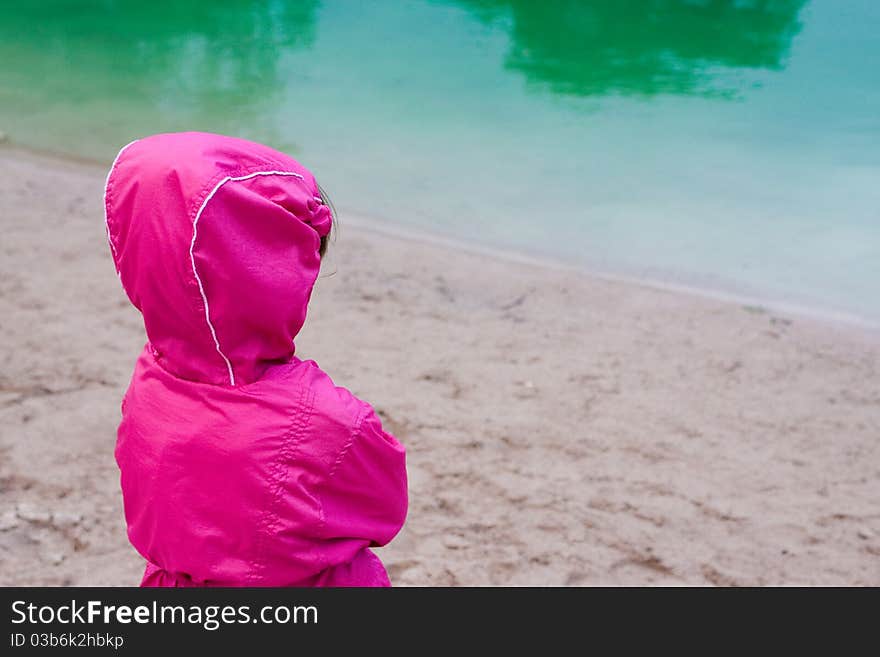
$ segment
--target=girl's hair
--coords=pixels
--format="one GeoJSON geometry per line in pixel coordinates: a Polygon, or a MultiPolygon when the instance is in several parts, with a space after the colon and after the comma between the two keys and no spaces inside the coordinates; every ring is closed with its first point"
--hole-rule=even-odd
{"type": "Polygon", "coordinates": [[[320,238],[320,242],[318,254],[322,259],[327,250],[332,234],[334,240],[336,236],[338,215],[334,205],[324,189],[318,183],[318,188],[323,204],[329,208],[332,220],[330,233],[320,238]]]}

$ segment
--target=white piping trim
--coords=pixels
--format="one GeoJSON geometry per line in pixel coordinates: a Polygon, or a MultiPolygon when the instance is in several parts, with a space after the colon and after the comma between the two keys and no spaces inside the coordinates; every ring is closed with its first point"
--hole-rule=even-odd
{"type": "Polygon", "coordinates": [[[218,353],[223,359],[227,367],[230,380],[230,385],[235,386],[235,379],[231,362],[222,350],[214,327],[210,319],[208,302],[202,282],[198,274],[193,253],[197,236],[197,225],[201,215],[208,203],[223,185],[230,181],[235,182],[247,180],[259,176],[278,175],[296,177],[304,181],[304,177],[298,173],[272,170],[255,172],[244,176],[236,177],[228,176],[219,181],[207,196],[200,207],[193,220],[193,234],[189,252],[193,273],[197,282],[204,306],[206,320],[218,353]]]}
{"type": "Polygon", "coordinates": [[[123,152],[139,140],[133,140],[121,148],[114,159],[106,178],[103,197],[105,225],[109,244],[113,255],[114,264],[119,274],[118,258],[118,254],[111,237],[109,223],[109,212],[107,206],[107,193],[111,177],[123,152]]]}

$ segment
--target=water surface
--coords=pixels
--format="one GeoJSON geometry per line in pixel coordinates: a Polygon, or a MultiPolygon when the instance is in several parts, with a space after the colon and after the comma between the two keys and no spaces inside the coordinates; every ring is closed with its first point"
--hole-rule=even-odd
{"type": "Polygon", "coordinates": [[[592,0],[304,1],[206,2],[156,0],[150,3],[73,0],[16,3],[0,0],[0,128],[19,144],[108,161],[131,138],[160,131],[202,129],[262,140],[291,152],[314,170],[340,206],[385,221],[480,245],[511,249],[600,271],[644,277],[880,321],[880,4],[869,0],[592,0]]]}

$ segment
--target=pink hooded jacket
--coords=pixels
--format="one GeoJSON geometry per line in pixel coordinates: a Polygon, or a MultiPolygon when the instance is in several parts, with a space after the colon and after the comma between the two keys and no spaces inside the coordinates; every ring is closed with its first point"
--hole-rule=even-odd
{"type": "Polygon", "coordinates": [[[161,134],[134,142],[121,150],[108,175],[105,198],[108,239],[119,277],[131,302],[142,313],[149,342],[140,355],[124,399],[116,447],[129,539],[148,562],[142,585],[167,586],[357,586],[390,585],[385,568],[367,547],[387,544],[401,528],[408,508],[404,448],[383,429],[374,409],[334,383],[313,361],[302,361],[294,355],[294,339],[303,324],[320,264],[319,239],[330,231],[331,217],[311,173],[290,157],[249,141],[202,133],[161,134]]]}

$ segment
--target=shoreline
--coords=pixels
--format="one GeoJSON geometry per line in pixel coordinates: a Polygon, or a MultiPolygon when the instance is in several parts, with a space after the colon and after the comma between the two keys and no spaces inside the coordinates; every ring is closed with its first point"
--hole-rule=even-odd
{"type": "Polygon", "coordinates": [[[795,318],[846,326],[870,332],[880,332],[880,321],[845,312],[812,307],[807,305],[735,293],[712,287],[693,284],[667,282],[658,278],[644,277],[572,264],[526,253],[512,248],[500,248],[466,242],[458,238],[440,235],[423,228],[412,228],[390,220],[374,218],[354,209],[342,213],[342,231],[348,223],[359,229],[401,240],[416,242],[488,257],[505,262],[569,273],[606,282],[695,297],[740,306],[754,313],[776,313],[789,315],[795,318]]]}
{"type": "MultiPolygon", "coordinates": [[[[340,205],[340,230],[344,232],[347,225],[393,238],[446,248],[491,258],[506,262],[554,270],[618,284],[637,286],[670,293],[687,295],[740,306],[756,313],[780,313],[796,318],[846,326],[873,333],[880,333],[880,318],[874,319],[851,313],[754,295],[740,294],[712,286],[684,283],[675,283],[652,277],[634,275],[608,270],[592,268],[536,255],[512,248],[496,247],[468,242],[463,239],[439,234],[425,227],[409,226],[388,218],[378,218],[358,209],[340,205]]],[[[16,152],[25,157],[76,166],[95,168],[105,174],[111,163],[69,154],[37,149],[13,142],[8,138],[0,142],[0,153],[16,152]]]]}

